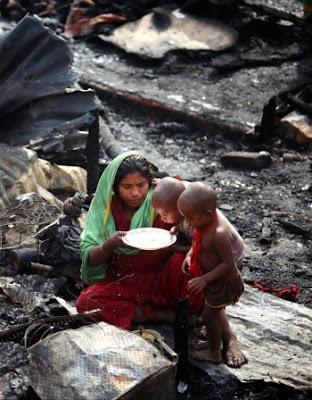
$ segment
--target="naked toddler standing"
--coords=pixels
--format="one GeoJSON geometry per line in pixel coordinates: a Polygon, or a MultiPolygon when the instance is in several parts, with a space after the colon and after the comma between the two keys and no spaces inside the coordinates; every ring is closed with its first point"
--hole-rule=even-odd
{"type": "MultiPolygon", "coordinates": [[[[201,182],[196,182],[188,185],[179,198],[177,205],[180,213],[188,224],[195,229],[193,244],[182,266],[183,273],[193,276],[188,283],[188,291],[199,294],[204,292],[205,300],[202,317],[206,326],[207,338],[205,342],[192,345],[196,349],[191,354],[194,359],[205,360],[215,363],[220,363],[222,359],[221,353],[222,333],[231,330],[225,309],[227,305],[236,304],[244,290],[244,283],[237,266],[237,249],[243,249],[243,242],[240,236],[232,236],[237,232],[224,215],[217,210],[217,195],[212,187],[201,182]]],[[[240,366],[247,362],[247,358],[241,354],[242,359],[236,365],[240,366]]]]}

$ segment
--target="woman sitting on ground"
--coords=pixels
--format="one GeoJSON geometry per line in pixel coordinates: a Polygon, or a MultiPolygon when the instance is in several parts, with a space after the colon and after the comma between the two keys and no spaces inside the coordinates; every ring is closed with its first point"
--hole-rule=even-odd
{"type": "Polygon", "coordinates": [[[77,301],[77,308],[79,313],[99,308],[101,313],[97,320],[103,320],[123,328],[130,329],[132,323],[143,323],[151,321],[174,322],[174,311],[167,308],[167,302],[162,293],[162,273],[168,260],[172,253],[172,248],[149,251],[138,250],[127,246],[122,239],[129,229],[145,227],[154,227],[170,229],[171,225],[165,224],[155,212],[151,204],[151,186],[152,178],[147,160],[136,152],[131,151],[120,155],[114,159],[104,171],[101,177],[88,213],[86,226],[81,236],[81,251],[82,263],[81,276],[83,281],[90,286],[82,291],[77,301]]]}

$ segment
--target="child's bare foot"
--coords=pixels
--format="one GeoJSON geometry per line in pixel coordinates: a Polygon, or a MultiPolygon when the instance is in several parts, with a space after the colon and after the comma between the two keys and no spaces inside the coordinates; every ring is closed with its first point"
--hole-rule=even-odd
{"type": "Polygon", "coordinates": [[[190,347],[196,350],[202,350],[206,349],[209,345],[210,344],[206,341],[194,342],[194,341],[190,343],[190,347]]]}
{"type": "Polygon", "coordinates": [[[221,360],[221,356],[220,352],[212,351],[210,349],[206,348],[206,349],[195,351],[194,351],[190,353],[191,357],[197,360],[202,361],[207,361],[216,364],[220,364],[221,360]]]}
{"type": "Polygon", "coordinates": [[[194,332],[199,338],[203,339],[207,339],[207,335],[206,326],[204,325],[205,326],[201,326],[194,329],[194,332]]]}
{"type": "Polygon", "coordinates": [[[229,367],[235,368],[239,368],[243,365],[247,363],[248,361],[247,357],[244,355],[238,344],[236,339],[234,339],[227,343],[227,344],[225,348],[224,347],[224,352],[226,363],[229,367]]]}

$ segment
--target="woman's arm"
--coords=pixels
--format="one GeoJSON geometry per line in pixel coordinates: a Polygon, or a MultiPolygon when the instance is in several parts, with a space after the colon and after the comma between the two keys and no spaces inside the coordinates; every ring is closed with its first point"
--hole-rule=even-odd
{"type": "Polygon", "coordinates": [[[115,249],[115,248],[120,247],[127,247],[122,240],[122,237],[128,232],[124,231],[117,231],[103,243],[99,245],[92,248],[89,253],[89,266],[97,266],[107,262],[110,257],[115,249]]]}

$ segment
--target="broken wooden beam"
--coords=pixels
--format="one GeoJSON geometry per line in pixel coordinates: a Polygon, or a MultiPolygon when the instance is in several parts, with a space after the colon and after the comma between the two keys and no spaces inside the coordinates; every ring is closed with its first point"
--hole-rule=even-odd
{"type": "Polygon", "coordinates": [[[235,151],[229,152],[221,156],[221,161],[222,165],[226,167],[241,168],[252,168],[259,169],[268,168],[271,164],[272,161],[271,156],[268,152],[264,151],[256,152],[235,151]]]}

